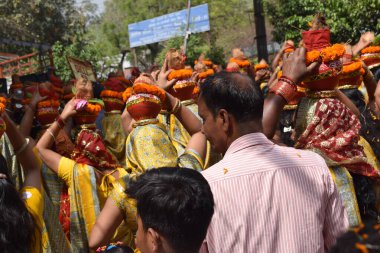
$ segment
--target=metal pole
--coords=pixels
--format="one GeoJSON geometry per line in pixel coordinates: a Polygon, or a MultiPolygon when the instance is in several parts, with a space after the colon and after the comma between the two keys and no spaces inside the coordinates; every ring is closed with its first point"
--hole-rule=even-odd
{"type": "Polygon", "coordinates": [[[266,37],[265,20],[263,14],[263,4],[262,0],[254,0],[254,14],[255,18],[256,36],[257,44],[258,56],[259,60],[264,59],[268,62],[268,54],[266,37]]]}
{"type": "Polygon", "coordinates": [[[188,0],[187,15],[187,20],[185,33],[184,44],[183,54],[186,54],[187,48],[187,42],[189,35],[189,29],[190,17],[191,1],[192,0],[188,0]]]}
{"type": "Polygon", "coordinates": [[[136,51],[134,47],[132,50],[132,51],[134,59],[134,65],[136,68],[138,64],[136,51]]]}

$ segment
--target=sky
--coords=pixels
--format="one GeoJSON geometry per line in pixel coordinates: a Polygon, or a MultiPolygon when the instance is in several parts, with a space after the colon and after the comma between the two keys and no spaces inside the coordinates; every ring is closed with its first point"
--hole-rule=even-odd
{"type": "MultiPolygon", "coordinates": [[[[107,0],[89,0],[93,3],[97,4],[98,8],[98,13],[99,13],[103,12],[105,7],[104,6],[104,2],[107,0]]],[[[76,3],[80,3],[83,1],[81,0],[76,0],[76,3]]]]}
{"type": "Polygon", "coordinates": [[[104,4],[105,0],[91,0],[92,2],[98,5],[98,11],[100,14],[103,10],[104,12],[104,4]]]}

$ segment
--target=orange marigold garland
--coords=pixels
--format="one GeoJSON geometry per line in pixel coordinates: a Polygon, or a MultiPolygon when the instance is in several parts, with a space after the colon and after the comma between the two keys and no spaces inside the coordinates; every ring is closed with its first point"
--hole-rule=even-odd
{"type": "Polygon", "coordinates": [[[0,115],[2,115],[4,113],[6,106],[4,103],[0,103],[0,115]]]}
{"type": "Polygon", "coordinates": [[[380,46],[371,46],[367,47],[362,50],[361,49],[361,54],[369,54],[380,53],[380,46]]]}
{"type": "Polygon", "coordinates": [[[165,91],[160,88],[156,86],[144,84],[138,84],[131,87],[127,88],[122,95],[124,102],[127,102],[128,98],[135,94],[140,94],[142,93],[154,95],[158,97],[161,101],[162,102],[164,102],[166,98],[166,94],[165,91]]]}
{"type": "Polygon", "coordinates": [[[38,103],[37,106],[38,109],[43,108],[51,107],[58,108],[60,106],[60,102],[57,100],[53,100],[54,99],[50,100],[45,100],[38,103]]]}
{"type": "Polygon", "coordinates": [[[241,60],[234,58],[230,58],[230,60],[228,61],[233,62],[238,64],[240,68],[244,68],[249,66],[250,64],[251,63],[247,60],[241,60]]]}
{"type": "Polygon", "coordinates": [[[140,84],[136,85],[133,88],[135,94],[144,93],[151,94],[156,96],[163,102],[164,102],[166,98],[166,94],[164,90],[156,86],[140,84]]]}
{"type": "Polygon", "coordinates": [[[214,63],[210,60],[203,60],[202,63],[203,64],[209,67],[211,67],[213,64],[214,63]]]}
{"type": "Polygon", "coordinates": [[[308,65],[319,60],[321,56],[319,51],[315,50],[311,51],[306,53],[306,64],[308,65]]]}
{"type": "Polygon", "coordinates": [[[284,53],[289,53],[294,52],[294,48],[286,48],[284,51],[284,53]]]}
{"type": "Polygon", "coordinates": [[[8,102],[8,99],[4,97],[0,97],[0,103],[4,104],[5,106],[8,102]]]}
{"type": "Polygon", "coordinates": [[[359,60],[358,62],[354,62],[348,65],[344,65],[343,68],[341,75],[342,74],[347,74],[352,73],[354,72],[362,69],[362,64],[359,60]]]}
{"type": "MultiPolygon", "coordinates": [[[[213,62],[210,60],[202,60],[201,62],[202,64],[207,66],[208,67],[212,67],[213,66],[213,62]]],[[[194,65],[195,65],[200,61],[196,60],[194,61],[194,65]]]]}
{"type": "Polygon", "coordinates": [[[340,59],[344,55],[345,51],[345,49],[343,45],[339,44],[334,44],[333,46],[325,48],[321,51],[322,61],[326,63],[340,59]]]}
{"type": "Polygon", "coordinates": [[[279,70],[277,74],[277,78],[280,78],[282,75],[282,70],[279,70]]]}
{"type": "Polygon", "coordinates": [[[85,106],[85,111],[91,114],[97,114],[95,115],[99,114],[102,109],[102,106],[100,104],[96,103],[92,103],[88,102],[86,108],[85,106]]]}
{"type": "Polygon", "coordinates": [[[119,92],[110,90],[103,90],[100,95],[102,98],[105,97],[117,98],[122,99],[123,97],[123,92],[119,92]]]}
{"type": "Polygon", "coordinates": [[[123,97],[123,101],[126,102],[127,102],[127,101],[129,98],[130,97],[133,95],[133,89],[134,88],[130,87],[128,88],[124,91],[122,95],[123,97]]]}
{"type": "Polygon", "coordinates": [[[324,48],[322,51],[314,50],[306,53],[306,64],[308,65],[319,60],[320,58],[325,63],[337,60],[344,56],[345,50],[344,46],[340,44],[335,44],[332,46],[324,48]]]}
{"type": "Polygon", "coordinates": [[[198,77],[201,79],[203,79],[209,76],[210,76],[214,75],[214,71],[213,69],[209,69],[205,71],[204,71],[200,73],[199,73],[198,77]]]}
{"type": "Polygon", "coordinates": [[[267,64],[256,64],[254,68],[255,68],[255,72],[256,71],[263,69],[268,69],[269,67],[269,65],[267,64]]]}
{"type": "Polygon", "coordinates": [[[200,91],[199,87],[197,86],[195,86],[192,95],[193,93],[193,96],[197,97],[199,95],[200,91]]]}
{"type": "Polygon", "coordinates": [[[192,77],[193,71],[190,69],[181,69],[179,70],[172,70],[168,76],[168,79],[169,81],[174,79],[181,80],[188,79],[192,77]]]}

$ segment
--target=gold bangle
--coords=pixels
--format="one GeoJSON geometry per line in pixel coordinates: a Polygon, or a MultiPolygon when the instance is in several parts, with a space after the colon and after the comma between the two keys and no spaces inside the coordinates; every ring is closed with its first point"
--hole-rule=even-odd
{"type": "Polygon", "coordinates": [[[16,156],[23,152],[27,147],[29,143],[29,138],[25,138],[25,142],[24,143],[19,150],[15,151],[14,150],[14,154],[12,155],[16,156]]]}
{"type": "Polygon", "coordinates": [[[177,99],[176,102],[175,106],[172,108],[171,113],[172,114],[176,114],[180,109],[182,105],[179,99],[177,99]]]}
{"type": "Polygon", "coordinates": [[[46,132],[50,134],[54,141],[55,143],[56,141],[56,139],[54,135],[50,129],[48,129],[50,128],[46,129],[46,132]]]}

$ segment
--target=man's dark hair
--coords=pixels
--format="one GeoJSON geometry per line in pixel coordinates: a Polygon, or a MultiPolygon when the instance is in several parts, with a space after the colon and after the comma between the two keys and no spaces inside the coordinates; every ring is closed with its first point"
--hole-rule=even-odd
{"type": "Polygon", "coordinates": [[[208,227],[214,211],[214,202],[212,193],[209,185],[205,178],[198,172],[194,170],[185,168],[173,168],[165,167],[150,170],[139,176],[137,180],[131,183],[126,192],[129,196],[137,201],[137,210],[142,222],[145,231],[149,228],[154,229],[166,239],[175,252],[198,252],[201,245],[206,235],[208,227]]]}
{"type": "Polygon", "coordinates": [[[206,79],[204,83],[200,87],[200,96],[205,102],[208,108],[212,111],[215,117],[219,109],[224,109],[229,113],[233,115],[238,122],[244,122],[254,120],[259,120],[261,121],[263,113],[263,107],[264,99],[262,93],[259,88],[250,77],[237,73],[220,72],[206,79]]]}

